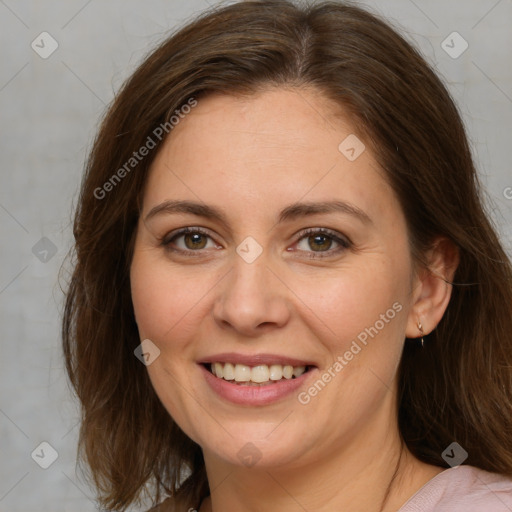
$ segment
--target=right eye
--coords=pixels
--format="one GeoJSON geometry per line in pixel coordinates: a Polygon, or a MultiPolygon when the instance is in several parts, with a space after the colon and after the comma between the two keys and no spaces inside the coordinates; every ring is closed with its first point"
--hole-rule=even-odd
{"type": "MultiPolygon", "coordinates": [[[[166,249],[186,255],[190,255],[197,256],[200,251],[207,248],[208,239],[212,238],[206,231],[201,228],[195,227],[187,227],[166,235],[162,241],[162,245],[166,247],[166,249]],[[182,242],[178,242],[181,238],[182,242]]],[[[220,247],[213,243],[214,247],[220,247]]]]}

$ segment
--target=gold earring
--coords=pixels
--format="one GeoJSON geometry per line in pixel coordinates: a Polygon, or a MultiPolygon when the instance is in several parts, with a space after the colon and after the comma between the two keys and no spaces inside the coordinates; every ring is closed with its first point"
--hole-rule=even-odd
{"type": "Polygon", "coordinates": [[[420,321],[418,321],[418,328],[420,332],[421,338],[421,346],[423,349],[424,345],[424,333],[422,325],[420,321]]]}

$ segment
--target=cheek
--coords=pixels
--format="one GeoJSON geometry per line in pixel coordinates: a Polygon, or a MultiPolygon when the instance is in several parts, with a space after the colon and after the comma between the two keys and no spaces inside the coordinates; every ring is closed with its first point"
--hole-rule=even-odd
{"type": "Polygon", "coordinates": [[[161,354],[156,361],[147,368],[157,393],[174,390],[163,402],[176,411],[172,405],[181,393],[179,383],[188,382],[189,390],[195,385],[194,381],[190,382],[190,364],[197,359],[199,346],[207,341],[212,332],[212,298],[215,294],[215,285],[221,281],[223,273],[212,269],[199,271],[195,265],[179,267],[163,255],[152,251],[142,250],[137,254],[135,252],[130,274],[132,298],[140,339],[150,339],[158,348],[161,354]],[[173,380],[172,376],[176,376],[179,382],[173,380]]]}
{"type": "MultiPolygon", "coordinates": [[[[395,377],[401,355],[407,320],[407,262],[386,257],[381,253],[364,259],[364,263],[349,265],[318,281],[304,280],[297,293],[312,312],[310,326],[328,354],[324,373],[331,369],[333,383],[317,402],[316,407],[326,408],[325,413],[338,417],[337,413],[327,412],[335,401],[344,412],[350,411],[356,419],[364,410],[372,410],[383,400],[395,377]],[[314,290],[322,290],[321,294],[314,290]]],[[[345,421],[342,413],[339,422],[345,421]]]]}
{"type": "Polygon", "coordinates": [[[375,258],[366,260],[369,266],[339,269],[336,274],[319,281],[315,279],[313,288],[310,280],[304,280],[297,291],[303,302],[310,310],[310,326],[328,353],[323,371],[319,378],[326,377],[329,384],[319,393],[313,388],[305,389],[302,399],[310,402],[317,412],[335,419],[334,423],[349,426],[363,417],[367,419],[385,399],[395,377],[402,350],[406,321],[407,286],[403,280],[405,265],[400,271],[392,259],[375,258]],[[321,288],[322,293],[314,292],[321,288]],[[333,403],[337,404],[336,408],[331,407],[333,403]]]}
{"type": "Polygon", "coordinates": [[[130,273],[132,300],[140,335],[156,342],[165,339],[171,330],[176,330],[182,319],[193,312],[193,306],[200,301],[202,293],[201,284],[193,276],[184,274],[175,270],[169,264],[150,252],[140,251],[139,253],[135,252],[130,273]]]}
{"type": "Polygon", "coordinates": [[[130,272],[132,299],[141,340],[148,339],[155,343],[160,351],[159,356],[147,368],[152,385],[160,400],[173,419],[197,443],[195,429],[189,418],[194,415],[190,411],[190,397],[200,394],[195,388],[196,384],[189,374],[192,345],[191,341],[197,337],[197,326],[198,304],[206,292],[207,284],[187,273],[179,272],[157,254],[146,250],[135,250],[130,272]]]}
{"type": "Polygon", "coordinates": [[[144,258],[135,254],[132,264],[130,274],[132,300],[136,319],[141,339],[149,338],[153,341],[161,338],[161,327],[169,321],[167,312],[172,310],[172,295],[167,292],[163,282],[159,277],[159,273],[155,271],[155,267],[151,272],[145,263],[144,258]]]}
{"type": "MultiPolygon", "coordinates": [[[[378,322],[379,328],[384,320],[387,332],[392,322],[385,320],[397,318],[397,309],[405,310],[403,302],[406,296],[406,288],[401,277],[397,275],[391,263],[372,258],[360,267],[342,268],[338,269],[312,281],[306,278],[298,280],[294,289],[304,305],[310,309],[319,327],[337,338],[336,344],[343,344],[348,340],[354,339],[357,335],[378,322]],[[402,306],[393,307],[396,302],[402,306]]],[[[400,321],[396,327],[401,327],[404,322],[400,321]]]]}

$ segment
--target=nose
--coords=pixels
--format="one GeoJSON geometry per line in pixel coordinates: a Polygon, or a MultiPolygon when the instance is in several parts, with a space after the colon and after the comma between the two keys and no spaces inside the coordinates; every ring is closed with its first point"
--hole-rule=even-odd
{"type": "Polygon", "coordinates": [[[288,323],[290,316],[290,303],[289,299],[290,291],[276,271],[271,269],[263,253],[260,257],[249,264],[236,254],[232,270],[228,274],[219,284],[213,308],[213,314],[215,321],[222,329],[235,331],[246,337],[256,337],[264,333],[284,326],[288,323]]]}

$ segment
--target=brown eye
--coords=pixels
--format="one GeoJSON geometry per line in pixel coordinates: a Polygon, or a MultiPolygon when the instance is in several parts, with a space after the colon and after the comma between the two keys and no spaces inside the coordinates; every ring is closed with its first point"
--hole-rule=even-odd
{"type": "Polygon", "coordinates": [[[297,244],[298,248],[302,252],[308,253],[308,257],[314,258],[317,257],[319,258],[326,257],[337,254],[342,251],[351,247],[351,242],[343,236],[324,228],[320,228],[318,229],[309,229],[302,233],[302,235],[297,244]],[[322,254],[314,254],[317,253],[326,253],[325,256],[322,254]],[[333,244],[335,245],[333,250],[333,244]]]}
{"type": "Polygon", "coordinates": [[[321,251],[325,251],[329,249],[333,243],[332,239],[325,235],[314,235],[307,238],[309,246],[314,249],[315,247],[321,251]]]}
{"type": "MultiPolygon", "coordinates": [[[[211,236],[206,232],[199,228],[185,228],[167,235],[162,241],[162,245],[167,249],[174,252],[186,254],[199,253],[204,249],[206,249],[211,236]]],[[[212,247],[219,247],[212,242],[212,247]]]]}
{"type": "Polygon", "coordinates": [[[187,233],[183,235],[183,239],[187,248],[192,250],[197,249],[203,249],[206,244],[206,238],[203,234],[196,232],[192,233],[187,233]]]}

